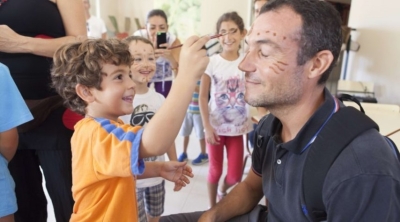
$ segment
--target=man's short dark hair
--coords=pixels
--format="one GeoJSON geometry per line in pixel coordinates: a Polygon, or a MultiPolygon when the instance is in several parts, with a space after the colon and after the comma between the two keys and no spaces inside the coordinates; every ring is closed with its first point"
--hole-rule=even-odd
{"type": "Polygon", "coordinates": [[[327,80],[338,59],[341,47],[342,41],[341,19],[337,10],[329,3],[322,0],[270,0],[260,9],[260,15],[269,11],[275,11],[285,6],[289,7],[302,17],[302,26],[299,43],[299,51],[297,57],[297,61],[298,65],[303,65],[320,51],[325,50],[329,50],[333,54],[334,58],[328,69],[324,72],[318,82],[318,84],[324,84],[327,80]]]}

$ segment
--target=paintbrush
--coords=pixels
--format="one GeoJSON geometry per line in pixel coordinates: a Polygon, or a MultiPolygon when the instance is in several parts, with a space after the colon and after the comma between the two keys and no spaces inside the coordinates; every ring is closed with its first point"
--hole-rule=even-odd
{"type": "MultiPolygon", "coordinates": [[[[214,35],[210,36],[210,39],[218,38],[222,36],[224,36],[230,34],[236,33],[237,29],[233,29],[235,30],[232,30],[228,32],[214,35]]],[[[178,48],[183,46],[183,44],[181,44],[179,45],[173,46],[166,49],[172,50],[170,49],[173,49],[178,48]]]]}

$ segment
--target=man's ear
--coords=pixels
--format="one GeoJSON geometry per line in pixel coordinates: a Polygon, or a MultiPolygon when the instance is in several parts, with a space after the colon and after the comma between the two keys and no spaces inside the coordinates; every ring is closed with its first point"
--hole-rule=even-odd
{"type": "Polygon", "coordinates": [[[94,101],[94,97],[90,91],[88,87],[80,84],[77,84],[75,88],[77,95],[83,100],[87,103],[93,102],[94,101]]]}
{"type": "Polygon", "coordinates": [[[331,51],[327,50],[323,50],[319,52],[311,59],[309,67],[308,78],[313,78],[318,77],[318,78],[328,69],[332,62],[334,58],[334,57],[331,51]]]}

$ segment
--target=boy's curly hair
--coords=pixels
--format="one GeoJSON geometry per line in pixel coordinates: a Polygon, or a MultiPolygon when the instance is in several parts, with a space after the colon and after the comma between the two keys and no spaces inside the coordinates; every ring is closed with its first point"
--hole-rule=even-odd
{"type": "Polygon", "coordinates": [[[80,114],[85,115],[86,102],[81,99],[77,94],[75,88],[78,83],[89,88],[94,88],[101,90],[101,85],[103,73],[102,68],[103,64],[107,63],[112,64],[117,66],[122,65],[130,66],[132,62],[132,59],[127,45],[116,39],[102,40],[104,39],[90,39],[80,43],[67,44],[59,48],[55,53],[53,59],[53,66],[51,72],[52,85],[63,99],[66,106],[72,110],[80,114]]]}

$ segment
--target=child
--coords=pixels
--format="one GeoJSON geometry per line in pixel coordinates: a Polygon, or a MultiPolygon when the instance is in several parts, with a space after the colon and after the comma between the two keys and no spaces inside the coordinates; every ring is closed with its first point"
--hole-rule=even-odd
{"type": "Polygon", "coordinates": [[[159,9],[153,9],[147,14],[146,23],[146,30],[139,30],[133,34],[135,35],[144,37],[152,41],[155,48],[156,60],[156,70],[155,74],[151,80],[154,84],[155,91],[161,94],[165,97],[167,97],[171,88],[174,76],[176,76],[178,71],[181,48],[176,48],[171,50],[157,47],[157,33],[161,32],[165,32],[167,36],[167,42],[160,47],[169,47],[176,46],[181,44],[180,40],[174,35],[168,31],[168,19],[166,14],[163,10],[159,9]]]}
{"type": "Polygon", "coordinates": [[[0,103],[1,101],[0,110],[0,222],[10,222],[15,220],[13,215],[17,210],[17,205],[16,196],[14,190],[15,185],[8,169],[8,163],[12,158],[16,151],[18,143],[18,132],[16,127],[33,119],[33,117],[30,112],[15,84],[11,76],[7,67],[0,62],[0,103]]]}
{"type": "Polygon", "coordinates": [[[189,137],[191,133],[193,127],[194,127],[198,138],[200,143],[201,152],[197,158],[192,161],[192,165],[200,165],[208,162],[208,156],[205,150],[204,128],[202,122],[198,102],[200,81],[198,81],[197,86],[193,94],[191,103],[190,103],[183,123],[180,131],[180,135],[184,137],[184,141],[183,152],[177,161],[182,162],[187,161],[188,158],[187,153],[187,149],[189,142],[189,137]]]}
{"type": "MultiPolygon", "coordinates": [[[[130,36],[123,41],[128,45],[130,53],[133,59],[133,63],[130,69],[131,71],[132,79],[137,87],[135,87],[136,93],[135,98],[133,101],[133,106],[134,110],[132,114],[123,116],[121,118],[126,124],[130,124],[132,126],[140,126],[144,127],[154,115],[156,111],[160,108],[165,99],[163,95],[148,87],[148,83],[154,75],[156,67],[153,44],[148,39],[137,36],[130,36]]],[[[158,178],[153,178],[137,180],[136,185],[136,191],[140,222],[153,221],[157,222],[164,210],[165,190],[163,177],[156,177],[158,178]]],[[[177,160],[176,152],[174,142],[167,152],[169,160],[177,160]]],[[[165,161],[164,155],[160,155],[155,157],[145,158],[144,161],[165,161]]]]}
{"type": "Polygon", "coordinates": [[[181,123],[190,100],[190,93],[194,90],[196,83],[208,62],[205,50],[200,49],[210,37],[197,38],[192,36],[183,47],[182,70],[185,74],[176,79],[176,86],[171,89],[171,95],[148,124],[145,130],[122,123],[117,117],[132,113],[133,109],[132,104],[135,93],[135,85],[130,76],[131,57],[127,46],[117,39],[105,40],[99,39],[66,45],[57,50],[54,56],[54,63],[52,71],[52,81],[55,88],[65,101],[66,105],[74,111],[86,116],[75,125],[75,131],[71,140],[72,158],[73,185],[72,189],[75,202],[71,221],[137,221],[138,215],[135,191],[136,178],[162,177],[175,182],[175,190],[179,190],[189,182],[188,177],[192,177],[191,169],[183,163],[175,162],[143,162],[143,158],[164,154],[169,149],[175,138],[179,129],[177,123],[181,123]]]}
{"type": "Polygon", "coordinates": [[[200,92],[200,108],[204,126],[210,164],[209,163],[208,186],[210,207],[213,207],[216,203],[218,183],[222,173],[224,145],[226,148],[228,163],[227,175],[224,180],[218,191],[218,200],[226,195],[227,189],[240,181],[242,172],[243,154],[244,149],[243,144],[243,135],[251,131],[251,121],[248,108],[244,99],[244,90],[245,90],[243,74],[237,67],[244,57],[239,53],[240,43],[246,34],[242,18],[235,12],[222,14],[217,23],[217,32],[222,34],[229,33],[218,38],[222,47],[222,52],[212,56],[204,75],[202,76],[200,92]],[[211,96],[208,104],[208,97],[209,91],[211,96]]]}

